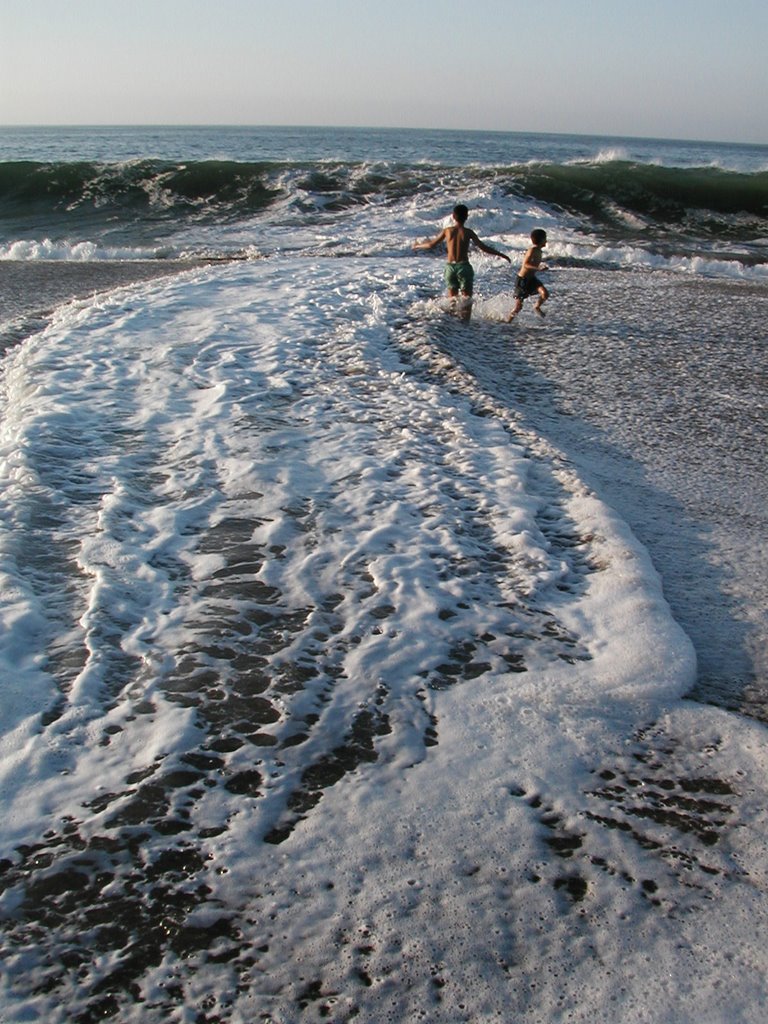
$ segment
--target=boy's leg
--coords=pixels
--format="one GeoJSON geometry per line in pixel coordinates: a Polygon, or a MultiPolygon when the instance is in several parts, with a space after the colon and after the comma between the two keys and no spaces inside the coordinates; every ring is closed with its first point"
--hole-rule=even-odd
{"type": "Polygon", "coordinates": [[[541,308],[542,304],[549,298],[549,291],[542,285],[538,290],[539,297],[534,306],[534,310],[538,315],[543,316],[545,315],[541,308]]]}
{"type": "Polygon", "coordinates": [[[459,285],[455,264],[447,263],[445,267],[444,276],[448,297],[453,300],[458,297],[459,285]]]}
{"type": "Polygon", "coordinates": [[[460,319],[469,320],[471,316],[473,299],[472,298],[472,292],[465,289],[462,292],[458,313],[460,319]]]}
{"type": "Polygon", "coordinates": [[[517,297],[512,311],[509,316],[508,321],[513,320],[521,310],[523,306],[523,300],[517,297]]]}

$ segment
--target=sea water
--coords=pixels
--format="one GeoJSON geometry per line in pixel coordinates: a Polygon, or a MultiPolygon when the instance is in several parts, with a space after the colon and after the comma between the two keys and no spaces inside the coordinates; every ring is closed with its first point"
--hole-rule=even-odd
{"type": "Polygon", "coordinates": [[[766,148],[559,136],[302,129],[4,129],[1,139],[0,283],[5,299],[0,448],[0,573],[2,577],[2,970],[0,1013],[9,1021],[647,1021],[761,1021],[766,991],[765,478],[766,148]],[[476,252],[477,289],[471,320],[455,318],[441,298],[441,259],[412,253],[413,240],[438,234],[455,201],[466,201],[477,234],[518,261],[534,225],[548,230],[548,316],[508,322],[514,276],[507,263],[476,252]]]}

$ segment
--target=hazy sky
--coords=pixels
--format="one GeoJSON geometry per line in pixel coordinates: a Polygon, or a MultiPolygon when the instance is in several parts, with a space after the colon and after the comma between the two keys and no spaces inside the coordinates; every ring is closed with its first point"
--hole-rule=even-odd
{"type": "Polygon", "coordinates": [[[0,124],[281,124],[461,128],[651,136],[768,143],[768,2],[762,0],[527,0],[177,0],[3,0],[0,9],[0,124]]]}

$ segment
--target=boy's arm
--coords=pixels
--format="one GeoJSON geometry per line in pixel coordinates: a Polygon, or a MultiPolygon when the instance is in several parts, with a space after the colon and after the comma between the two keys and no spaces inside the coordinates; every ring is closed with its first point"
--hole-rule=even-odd
{"type": "Polygon", "coordinates": [[[427,250],[435,247],[446,238],[446,229],[443,229],[440,234],[433,239],[413,243],[413,250],[427,250]]]}
{"type": "Polygon", "coordinates": [[[472,231],[470,234],[471,241],[482,251],[488,254],[500,257],[508,262],[511,262],[509,256],[493,248],[480,240],[476,233],[472,231]]]}

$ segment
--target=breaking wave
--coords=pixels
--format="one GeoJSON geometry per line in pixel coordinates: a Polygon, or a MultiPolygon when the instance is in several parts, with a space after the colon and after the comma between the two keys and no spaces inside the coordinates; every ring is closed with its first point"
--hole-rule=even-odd
{"type": "Polygon", "coordinates": [[[0,216],[103,212],[133,218],[141,214],[170,217],[209,212],[218,216],[252,216],[279,200],[309,198],[322,205],[342,205],[397,198],[417,190],[471,186],[492,180],[497,186],[605,223],[617,220],[616,210],[627,211],[645,222],[680,223],[695,213],[698,225],[709,232],[727,231],[728,218],[737,218],[740,231],[750,222],[760,235],[768,233],[768,172],[744,173],[712,167],[681,168],[602,158],[590,163],[537,163],[504,167],[449,168],[424,165],[325,162],[317,163],[206,161],[178,162],[145,160],[114,164],[87,162],[46,163],[19,160],[0,164],[0,216]]]}

